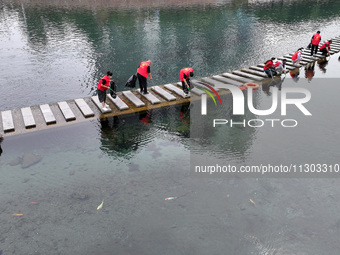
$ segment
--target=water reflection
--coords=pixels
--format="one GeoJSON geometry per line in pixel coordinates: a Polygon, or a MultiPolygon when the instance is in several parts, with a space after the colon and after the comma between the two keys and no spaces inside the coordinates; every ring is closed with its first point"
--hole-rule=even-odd
{"type": "Polygon", "coordinates": [[[286,77],[286,74],[283,75],[274,77],[271,79],[267,79],[263,81],[262,82],[262,90],[266,95],[271,96],[272,93],[270,91],[271,87],[277,87],[280,92],[282,85],[286,77]]]}
{"type": "Polygon", "coordinates": [[[326,66],[328,65],[328,61],[327,58],[324,58],[317,61],[317,63],[319,68],[322,72],[324,75],[327,71],[327,70],[326,66]]]}
{"type": "MultiPolygon", "coordinates": [[[[245,124],[245,119],[256,119],[256,116],[246,108],[244,115],[233,115],[232,106],[233,99],[231,94],[223,95],[221,94],[222,106],[217,107],[212,100],[207,100],[207,107],[208,111],[207,115],[201,115],[201,102],[194,102],[190,114],[190,137],[192,142],[190,149],[191,153],[199,155],[206,152],[214,156],[214,158],[227,159],[234,157],[240,160],[245,157],[255,138],[256,128],[246,125],[245,124]],[[215,119],[219,119],[225,122],[223,125],[213,125],[215,119]]],[[[259,103],[259,91],[253,91],[253,104],[256,109],[259,103]]],[[[245,101],[247,101],[247,91],[243,90],[245,101]]]]}
{"type": "Polygon", "coordinates": [[[294,82],[298,82],[300,78],[300,69],[298,68],[291,70],[289,73],[294,82]]]}
{"type": "Polygon", "coordinates": [[[312,80],[315,74],[315,63],[317,62],[312,62],[305,66],[305,78],[307,78],[309,82],[312,80]]]}
{"type": "Polygon", "coordinates": [[[168,136],[166,134],[171,134],[176,137],[177,136],[179,141],[190,137],[190,104],[181,104],[183,105],[169,107],[164,109],[156,109],[134,114],[124,117],[113,117],[100,119],[99,123],[100,135],[100,149],[109,155],[116,157],[131,158],[136,151],[144,149],[156,137],[168,136]]]}

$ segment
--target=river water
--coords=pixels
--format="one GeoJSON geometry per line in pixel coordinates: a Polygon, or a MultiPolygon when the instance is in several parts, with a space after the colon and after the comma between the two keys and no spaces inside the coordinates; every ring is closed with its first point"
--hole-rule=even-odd
{"type": "MultiPolygon", "coordinates": [[[[295,108],[288,108],[288,118],[297,120],[299,124],[296,128],[270,127],[220,127],[214,130],[204,125],[196,127],[204,135],[192,138],[191,111],[197,106],[180,105],[129,116],[99,121],[94,120],[65,127],[5,137],[0,158],[0,254],[247,254],[339,254],[338,237],[340,233],[339,202],[339,180],[334,174],[316,178],[308,174],[292,178],[275,178],[221,175],[217,176],[196,175],[189,171],[196,159],[223,160],[233,165],[326,163],[335,166],[338,162],[339,122],[336,111],[340,106],[337,98],[338,72],[340,63],[335,55],[326,63],[315,64],[313,79],[306,79],[304,69],[300,69],[300,80],[293,80],[288,74],[281,87],[301,87],[310,91],[313,97],[306,106],[313,116],[305,116],[295,108]]],[[[181,67],[192,66],[198,78],[260,63],[273,56],[280,56],[307,45],[312,34],[319,29],[324,40],[338,35],[340,4],[336,1],[216,1],[176,2],[139,1],[131,2],[107,1],[94,2],[32,1],[5,1],[0,4],[1,82],[0,109],[3,110],[93,95],[98,80],[108,69],[112,70],[120,90],[124,90],[124,82],[135,72],[140,60],[153,59],[151,70],[155,85],[178,81],[178,73],[181,67]]],[[[254,94],[258,106],[267,109],[272,99],[274,84],[261,86],[254,94]]],[[[279,111],[273,114],[272,118],[282,118],[279,111]]],[[[247,114],[247,118],[263,118],[247,114]]]]}

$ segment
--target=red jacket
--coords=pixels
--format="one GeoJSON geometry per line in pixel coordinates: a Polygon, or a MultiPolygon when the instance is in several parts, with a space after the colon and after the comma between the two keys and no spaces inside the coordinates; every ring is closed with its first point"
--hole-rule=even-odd
{"type": "Polygon", "coordinates": [[[299,55],[300,51],[296,51],[298,52],[295,52],[291,59],[294,60],[296,60],[298,57],[298,53],[299,55]]]}
{"type": "Polygon", "coordinates": [[[268,69],[273,66],[273,64],[272,60],[267,60],[269,61],[265,62],[265,66],[263,67],[265,70],[268,69]]]}
{"type": "Polygon", "coordinates": [[[313,35],[311,43],[314,45],[319,45],[320,41],[321,41],[321,37],[320,34],[317,33],[313,35]]]}
{"type": "Polygon", "coordinates": [[[106,83],[103,85],[108,86],[110,85],[110,78],[106,75],[101,79],[100,80],[97,87],[99,90],[104,91],[108,89],[103,87],[102,88],[102,83],[103,79],[106,80],[106,83]]]}
{"type": "Polygon", "coordinates": [[[320,50],[326,48],[327,46],[330,50],[330,44],[327,40],[327,42],[323,44],[320,48],[320,50]]]}
{"type": "Polygon", "coordinates": [[[184,79],[188,79],[190,75],[190,72],[194,72],[194,70],[190,67],[186,68],[184,68],[180,70],[180,81],[184,81],[184,79]]]}
{"type": "Polygon", "coordinates": [[[279,61],[278,61],[273,65],[276,67],[277,67],[281,64],[284,65],[279,61]]]}
{"type": "Polygon", "coordinates": [[[148,68],[150,65],[151,64],[147,61],[142,61],[144,62],[141,62],[139,67],[137,71],[137,73],[138,73],[144,77],[147,78],[148,76],[148,68]]]}

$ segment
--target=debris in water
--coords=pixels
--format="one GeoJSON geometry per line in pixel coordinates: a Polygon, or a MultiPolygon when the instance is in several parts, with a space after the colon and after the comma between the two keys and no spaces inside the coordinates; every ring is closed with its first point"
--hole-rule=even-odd
{"type": "Polygon", "coordinates": [[[20,217],[24,215],[25,214],[10,214],[13,216],[20,217]]]}
{"type": "Polygon", "coordinates": [[[97,207],[97,211],[98,210],[102,209],[103,205],[104,200],[103,202],[102,200],[102,203],[97,207]]]}
{"type": "Polygon", "coordinates": [[[39,203],[35,202],[30,202],[30,204],[31,204],[35,205],[39,203]]]}
{"type": "Polygon", "coordinates": [[[169,197],[165,198],[165,200],[172,200],[178,198],[176,197],[169,197]]]}
{"type": "Polygon", "coordinates": [[[250,203],[252,203],[256,208],[256,203],[251,199],[249,199],[250,203]]]}

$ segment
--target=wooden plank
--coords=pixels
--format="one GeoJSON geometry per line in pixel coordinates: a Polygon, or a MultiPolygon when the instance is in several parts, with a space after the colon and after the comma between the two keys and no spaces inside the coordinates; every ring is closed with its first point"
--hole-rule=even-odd
{"type": "Polygon", "coordinates": [[[44,105],[40,105],[40,109],[43,115],[45,121],[47,125],[53,124],[56,123],[56,119],[49,105],[47,104],[42,104],[44,105]]]}
{"type": "Polygon", "coordinates": [[[264,72],[263,66],[262,68],[258,66],[250,66],[249,69],[255,70],[261,72],[265,73],[264,72]]]}
{"type": "MultiPolygon", "coordinates": [[[[220,87],[224,85],[230,85],[234,86],[236,85],[225,83],[226,82],[222,82],[209,78],[202,78],[203,81],[213,86],[214,87],[220,86],[218,87],[220,87]]],[[[223,89],[225,88],[221,88],[219,89],[223,89]]],[[[227,88],[226,90],[228,90],[227,88]]],[[[241,84],[242,86],[242,83],[241,84]]]]}
{"type": "Polygon", "coordinates": [[[164,98],[168,101],[172,101],[176,100],[176,97],[170,93],[166,91],[158,86],[152,86],[151,89],[164,98]]]}
{"type": "Polygon", "coordinates": [[[250,74],[249,74],[236,70],[237,71],[232,71],[233,74],[241,76],[257,81],[262,81],[264,78],[250,74]]]}
{"type": "MultiPolygon", "coordinates": [[[[197,87],[206,89],[210,91],[212,91],[211,89],[204,85],[204,82],[196,81],[198,80],[195,80],[191,81],[193,85],[197,87]]],[[[219,91],[219,89],[217,88],[213,88],[217,91],[219,91]]]]}
{"type": "Polygon", "coordinates": [[[92,96],[91,98],[92,100],[98,108],[102,113],[108,113],[112,112],[112,109],[108,107],[107,109],[106,107],[106,110],[103,109],[102,104],[99,100],[98,96],[92,96]]]}
{"type": "Polygon", "coordinates": [[[243,83],[249,82],[253,82],[255,80],[243,77],[230,73],[223,73],[222,76],[235,80],[239,81],[243,83]]]}
{"type": "Polygon", "coordinates": [[[83,98],[78,98],[80,99],[75,99],[75,102],[78,107],[84,116],[86,118],[95,116],[94,115],[94,113],[87,103],[85,101],[83,98]]]}
{"type": "Polygon", "coordinates": [[[239,81],[234,80],[230,78],[227,78],[219,75],[215,75],[213,76],[212,77],[212,78],[218,81],[233,85],[238,86],[242,85],[243,83],[239,81]]]}
{"type": "Polygon", "coordinates": [[[172,84],[165,84],[164,87],[180,96],[184,98],[186,98],[190,97],[190,93],[186,94],[184,93],[182,89],[180,89],[172,84]]]}
{"type": "Polygon", "coordinates": [[[261,71],[261,72],[254,70],[244,68],[240,70],[242,71],[240,72],[244,72],[254,75],[259,76],[265,78],[269,77],[265,74],[265,73],[261,71]]]}
{"type": "MultiPolygon", "coordinates": [[[[201,96],[199,95],[206,94],[204,91],[193,86],[192,87],[191,89],[190,87],[190,92],[194,93],[195,94],[201,96]]],[[[183,90],[182,85],[182,83],[181,82],[177,82],[176,85],[182,90],[183,90]]]]}
{"type": "Polygon", "coordinates": [[[1,113],[2,117],[3,131],[6,132],[10,132],[15,130],[12,114],[11,110],[6,110],[8,111],[2,111],[1,113]]]}
{"type": "Polygon", "coordinates": [[[137,89],[137,92],[147,99],[151,104],[157,104],[162,102],[156,97],[156,96],[149,92],[148,93],[148,94],[141,93],[140,89],[137,89]]]}
{"type": "Polygon", "coordinates": [[[26,108],[21,108],[21,111],[24,122],[25,128],[31,128],[36,127],[36,123],[34,119],[32,111],[30,107],[24,107],[26,108]]]}
{"type": "Polygon", "coordinates": [[[113,102],[120,111],[129,109],[128,105],[124,102],[123,101],[122,99],[117,96],[116,97],[115,99],[109,94],[107,95],[109,99],[113,102]]]}
{"type": "Polygon", "coordinates": [[[58,105],[66,121],[71,121],[76,119],[75,115],[74,114],[70,108],[66,101],[61,101],[63,102],[58,102],[58,105]]]}
{"type": "Polygon", "coordinates": [[[123,91],[122,94],[123,92],[124,96],[128,98],[136,107],[140,107],[145,106],[145,103],[143,102],[138,98],[130,91],[123,91]]]}
{"type": "Polygon", "coordinates": [[[311,62],[315,61],[315,59],[311,54],[310,56],[310,52],[308,53],[304,53],[306,52],[302,53],[302,55],[303,59],[307,59],[311,62]]]}

